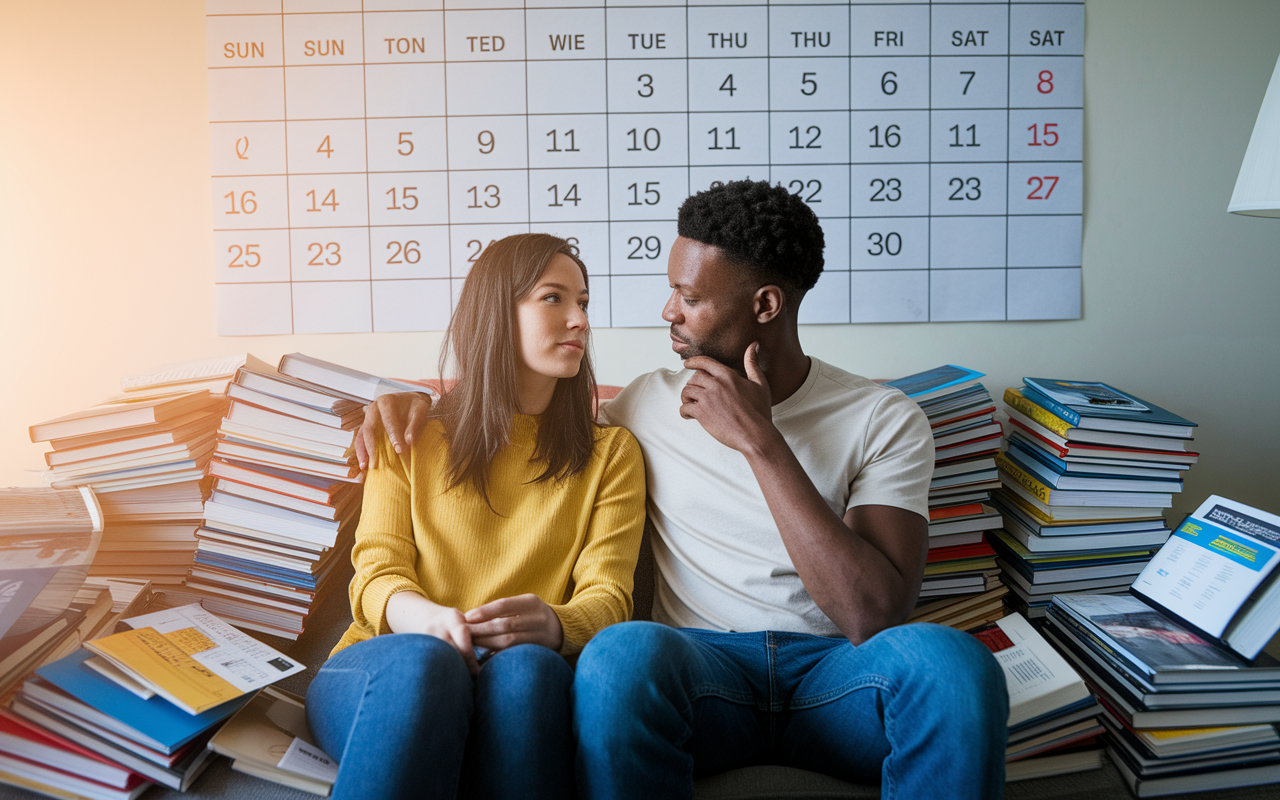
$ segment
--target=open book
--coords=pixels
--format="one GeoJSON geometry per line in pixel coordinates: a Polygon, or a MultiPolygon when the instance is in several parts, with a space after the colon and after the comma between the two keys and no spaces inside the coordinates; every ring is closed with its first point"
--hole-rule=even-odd
{"type": "Polygon", "coordinates": [[[1280,517],[1215,495],[1186,518],[1131,586],[1132,594],[1195,631],[1208,640],[1249,660],[1255,659],[1280,628],[1280,517]]]}

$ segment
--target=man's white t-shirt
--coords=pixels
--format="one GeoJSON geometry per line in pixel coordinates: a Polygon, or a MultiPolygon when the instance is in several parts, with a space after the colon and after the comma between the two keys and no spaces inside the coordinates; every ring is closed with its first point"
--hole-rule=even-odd
{"type": "MultiPolygon", "coordinates": [[[[615,398],[601,406],[601,422],[626,427],[637,438],[645,455],[649,516],[658,534],[653,546],[657,570],[653,619],[667,625],[727,631],[779,630],[840,637],[841,632],[810,598],[791,560],[756,479],[743,455],[719,443],[696,421],[680,417],[681,391],[694,372],[660,370],[636,379],[615,398]]],[[[921,409],[902,393],[812,358],[809,373],[799,391],[771,408],[773,420],[831,510],[842,517],[848,509],[862,505],[888,505],[928,516],[927,494],[934,464],[934,446],[929,424],[921,409]]]]}

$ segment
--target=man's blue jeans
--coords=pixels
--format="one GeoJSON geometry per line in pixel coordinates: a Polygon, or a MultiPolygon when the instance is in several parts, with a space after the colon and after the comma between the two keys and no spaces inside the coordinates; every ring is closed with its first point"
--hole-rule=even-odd
{"type": "Polygon", "coordinates": [[[1003,793],[1008,700],[1002,670],[989,651],[972,636],[939,625],[913,624],[887,629],[856,648],[846,640],[780,632],[728,633],[672,628],[650,622],[630,622],[606,628],[587,645],[579,660],[573,685],[578,787],[583,798],[691,798],[693,778],[751,765],[780,764],[812,770],[856,782],[880,783],[883,798],[999,798],[1003,793]]]}
{"type": "Polygon", "coordinates": [[[359,798],[449,798],[461,795],[488,798],[573,798],[573,746],[569,706],[572,671],[562,656],[547,648],[526,643],[493,654],[473,681],[459,653],[440,639],[420,634],[386,634],[348,647],[330,658],[310,685],[306,697],[307,720],[317,744],[340,763],[338,777],[331,796],[336,800],[359,798]]]}

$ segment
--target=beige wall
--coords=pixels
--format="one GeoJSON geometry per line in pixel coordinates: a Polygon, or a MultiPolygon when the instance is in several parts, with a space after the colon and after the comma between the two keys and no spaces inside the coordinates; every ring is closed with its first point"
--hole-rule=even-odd
{"type": "MultiPolygon", "coordinates": [[[[1280,3],[1268,0],[1094,0],[1087,5],[1084,319],[1072,322],[816,326],[801,331],[808,352],[860,374],[892,378],[949,361],[983,370],[996,394],[1026,375],[1089,378],[1114,382],[1200,422],[1202,461],[1191,473],[1177,510],[1186,511],[1213,491],[1280,512],[1276,460],[1280,455],[1280,312],[1280,221],[1229,216],[1225,210],[1251,128],[1280,47],[1280,3]]],[[[168,361],[247,350],[269,360],[299,350],[378,373],[418,377],[432,369],[441,336],[431,333],[220,338],[215,335],[210,224],[203,4],[192,0],[40,0],[0,0],[0,485],[35,484],[43,447],[27,442],[27,425],[90,405],[115,392],[119,375],[168,361]]],[[[643,371],[676,364],[663,329],[597,331],[595,345],[603,381],[622,384],[643,371]]]]}

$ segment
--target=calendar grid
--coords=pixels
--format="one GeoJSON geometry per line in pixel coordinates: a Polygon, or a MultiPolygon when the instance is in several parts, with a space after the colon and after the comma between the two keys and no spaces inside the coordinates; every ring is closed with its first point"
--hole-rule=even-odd
{"type": "Polygon", "coordinates": [[[592,277],[594,326],[657,326],[668,293],[664,266],[675,236],[676,210],[686,195],[723,181],[752,177],[781,185],[811,206],[826,232],[826,271],[800,307],[801,323],[892,322],[1078,318],[1080,314],[1084,11],[1082,2],[779,2],[541,5],[525,0],[464,9],[465,0],[323,0],[207,0],[215,280],[220,334],[252,334],[443,329],[469,266],[490,241],[518,231],[551,231],[574,241],[592,277]]]}

